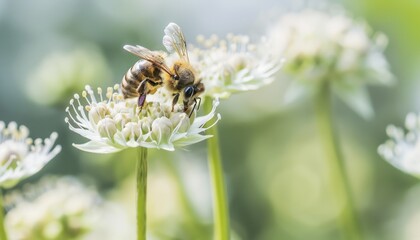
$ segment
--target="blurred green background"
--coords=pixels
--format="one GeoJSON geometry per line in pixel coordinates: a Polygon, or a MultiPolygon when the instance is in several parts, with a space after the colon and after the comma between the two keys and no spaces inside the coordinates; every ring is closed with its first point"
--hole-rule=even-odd
{"type": "MultiPolygon", "coordinates": [[[[418,180],[395,169],[379,157],[376,151],[378,145],[385,141],[385,128],[390,122],[401,126],[408,111],[419,111],[420,49],[420,2],[416,0],[316,1],[269,0],[197,1],[189,0],[171,1],[155,0],[151,1],[47,0],[21,1],[0,0],[0,121],[15,121],[28,127],[32,137],[47,137],[53,131],[57,131],[63,151],[39,173],[24,182],[33,182],[45,175],[75,175],[90,181],[108,198],[126,205],[130,218],[134,222],[134,181],[135,151],[127,151],[112,155],[99,155],[83,153],[70,146],[85,141],[69,131],[64,121],[66,105],[74,93],[81,92],[85,83],[97,87],[106,87],[121,82],[121,77],[137,59],[122,49],[123,44],[138,44],[153,49],[164,50],[161,42],[164,27],[170,22],[175,22],[181,26],[189,42],[195,42],[195,36],[217,34],[223,36],[229,33],[249,34],[255,39],[268,28],[271,22],[289,11],[310,7],[342,5],[356,19],[365,19],[375,31],[382,31],[390,38],[386,54],[398,82],[393,88],[370,87],[370,94],[376,113],[374,120],[365,121],[340,102],[335,100],[335,115],[339,128],[339,134],[357,203],[363,228],[369,239],[420,239],[420,193],[418,180]]],[[[224,168],[227,180],[232,229],[239,239],[339,239],[335,217],[340,207],[330,193],[323,153],[315,123],[311,99],[286,108],[280,102],[284,91],[282,83],[277,82],[257,91],[235,95],[221,104],[219,110],[223,118],[219,125],[224,168]]],[[[149,186],[149,229],[159,239],[210,239],[211,227],[211,198],[204,142],[175,152],[151,151],[149,186]]]]}

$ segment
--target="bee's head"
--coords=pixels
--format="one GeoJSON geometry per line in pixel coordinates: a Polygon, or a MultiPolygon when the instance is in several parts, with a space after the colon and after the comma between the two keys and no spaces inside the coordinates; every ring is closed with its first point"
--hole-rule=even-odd
{"type": "Polygon", "coordinates": [[[199,82],[198,83],[185,87],[183,91],[183,95],[184,101],[183,99],[184,105],[184,111],[186,111],[190,105],[194,103],[195,99],[202,93],[204,92],[205,88],[203,83],[199,82]]]}
{"type": "Polygon", "coordinates": [[[178,81],[177,86],[179,90],[185,87],[185,86],[193,84],[195,81],[195,75],[191,65],[188,64],[184,62],[178,62],[174,64],[173,69],[174,74],[172,78],[176,81],[178,81]]]}
{"type": "Polygon", "coordinates": [[[204,92],[204,88],[205,90],[203,83],[199,82],[199,83],[191,85],[188,86],[184,88],[183,92],[183,96],[185,101],[189,101],[192,99],[193,99],[199,95],[203,92],[204,92]]]}

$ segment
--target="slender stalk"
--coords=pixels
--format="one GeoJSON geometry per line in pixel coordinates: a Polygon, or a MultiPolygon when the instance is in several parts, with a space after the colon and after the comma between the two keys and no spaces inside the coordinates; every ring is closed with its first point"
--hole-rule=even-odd
{"type": "MultiPolygon", "coordinates": [[[[229,222],[228,207],[226,199],[226,193],[223,173],[220,152],[219,143],[218,132],[216,127],[212,127],[206,132],[214,137],[207,139],[208,147],[208,162],[210,174],[213,198],[214,231],[214,240],[227,240],[230,238],[229,227],[229,222]]],[[[204,110],[208,113],[212,110],[212,99],[207,97],[204,103],[204,110]]]]}
{"type": "Polygon", "coordinates": [[[350,184],[344,164],[341,151],[336,133],[334,131],[334,125],[332,117],[331,95],[329,85],[325,84],[320,92],[318,93],[316,101],[316,114],[321,138],[327,157],[328,164],[333,193],[336,195],[337,201],[342,202],[344,207],[340,215],[340,225],[342,233],[344,239],[353,240],[362,240],[362,234],[355,207],[352,197],[350,184]]]}
{"type": "Polygon", "coordinates": [[[138,150],[137,175],[137,240],[146,240],[146,207],[147,185],[147,148],[140,147],[138,150]]]}
{"type": "Polygon", "coordinates": [[[3,199],[3,195],[1,189],[0,191],[0,239],[2,240],[6,240],[8,239],[7,236],[5,229],[4,222],[4,214],[3,199]]]}

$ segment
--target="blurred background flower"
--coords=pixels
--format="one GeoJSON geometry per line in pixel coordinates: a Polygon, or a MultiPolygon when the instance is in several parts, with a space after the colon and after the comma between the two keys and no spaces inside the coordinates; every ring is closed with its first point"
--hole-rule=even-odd
{"type": "Polygon", "coordinates": [[[378,147],[378,153],[386,160],[395,167],[406,173],[411,174],[417,177],[420,177],[420,145],[419,141],[420,127],[420,118],[418,114],[413,113],[409,113],[406,117],[405,122],[405,128],[407,129],[407,133],[404,129],[391,125],[387,126],[386,133],[391,138],[382,144],[378,147]]]}
{"type": "Polygon", "coordinates": [[[105,202],[101,199],[97,192],[90,188],[85,186],[74,177],[58,177],[46,176],[38,184],[25,185],[22,190],[10,193],[6,201],[9,202],[10,208],[6,216],[5,222],[10,239],[30,240],[89,239],[102,239],[104,238],[95,238],[101,236],[107,239],[125,239],[130,236],[129,233],[130,225],[124,217],[124,212],[115,207],[118,205],[105,202]],[[118,236],[117,233],[124,234],[118,236]]]}
{"type": "Polygon", "coordinates": [[[282,78],[291,80],[284,100],[288,102],[304,97],[303,92],[317,92],[324,82],[330,82],[335,93],[358,113],[365,117],[372,117],[373,111],[365,86],[367,84],[375,84],[390,85],[393,81],[393,77],[389,70],[389,65],[383,53],[388,41],[385,35],[381,33],[373,33],[366,23],[354,20],[336,9],[326,11],[307,9],[299,12],[286,14],[275,24],[271,28],[267,36],[267,51],[286,58],[282,78]]]}
{"type": "MultiPolygon", "coordinates": [[[[214,1],[210,4],[192,0],[172,1],[95,1],[70,0],[10,1],[0,0],[0,117],[4,122],[16,121],[27,126],[34,136],[46,136],[55,129],[61,137],[56,141],[63,146],[62,154],[43,169],[43,173],[68,174],[92,177],[101,194],[112,191],[133,175],[135,154],[129,151],[122,152],[125,156],[99,156],[79,151],[70,145],[74,142],[81,142],[82,138],[70,132],[64,122],[64,108],[57,109],[36,103],[26,94],[27,77],[37,71],[42,61],[52,55],[70,53],[77,49],[93,48],[101,52],[108,67],[111,85],[120,83],[122,76],[138,59],[122,49],[125,44],[140,44],[151,49],[162,50],[162,30],[170,21],[181,25],[189,43],[196,45],[195,37],[200,34],[225,36],[229,33],[249,35],[251,40],[260,38],[272,24],[284,15],[318,5],[327,6],[339,4],[355,19],[364,19],[374,32],[383,32],[388,38],[388,46],[384,53],[398,82],[391,88],[368,88],[375,111],[374,121],[361,121],[343,102],[335,101],[335,112],[340,123],[340,133],[348,136],[342,142],[359,206],[362,223],[370,239],[393,240],[400,237],[391,236],[387,229],[390,219],[395,218],[399,208],[405,204],[404,197],[419,180],[398,171],[380,158],[376,148],[388,138],[384,130],[389,123],[402,127],[406,113],[420,111],[419,89],[420,37],[418,26],[420,7],[417,1],[344,0],[336,1],[248,0],[214,1]]],[[[326,175],[319,163],[324,159],[312,116],[312,101],[305,100],[296,108],[286,108],[279,103],[286,89],[277,78],[271,85],[243,94],[236,94],[219,106],[218,111],[224,116],[219,126],[223,158],[230,160],[224,163],[228,186],[232,227],[242,239],[310,239],[314,240],[339,239],[333,221],[336,213],[323,199],[326,175]],[[304,211],[293,206],[303,206],[304,211]],[[307,199],[305,193],[311,194],[307,199]]],[[[188,151],[175,151],[180,161],[171,156],[163,159],[172,160],[184,172],[197,166],[207,172],[206,161],[194,155],[205,156],[204,144],[196,144],[188,151]]],[[[160,162],[164,157],[150,150],[150,168],[161,169],[151,164],[160,162]]],[[[185,186],[188,192],[197,192],[188,180],[185,186]]],[[[98,80],[93,86],[106,87],[110,85],[98,80]]],[[[409,224],[403,220],[399,226],[402,230],[409,224]]],[[[38,174],[26,181],[34,181],[42,176],[38,174]]],[[[202,239],[209,237],[204,233],[202,239]]]]}
{"type": "Polygon", "coordinates": [[[33,140],[27,136],[29,136],[29,130],[25,125],[18,126],[15,122],[11,122],[6,125],[4,122],[0,121],[0,188],[9,188],[15,186],[16,184],[24,179],[33,175],[39,171],[53,158],[61,151],[61,145],[54,145],[58,135],[55,131],[50,136],[50,137],[43,140],[39,138],[33,140]]]}
{"type": "Polygon", "coordinates": [[[25,90],[32,101],[39,104],[63,106],[71,98],[75,92],[79,91],[86,85],[91,85],[92,83],[109,84],[110,76],[109,68],[103,55],[95,45],[82,45],[76,49],[66,52],[55,52],[41,60],[38,67],[34,68],[27,78],[27,82],[25,85],[25,90]]]}

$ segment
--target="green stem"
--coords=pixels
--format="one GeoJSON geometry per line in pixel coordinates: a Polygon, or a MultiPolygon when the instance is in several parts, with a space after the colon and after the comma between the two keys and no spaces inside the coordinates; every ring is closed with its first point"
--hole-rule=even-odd
{"type": "Polygon", "coordinates": [[[4,214],[3,201],[3,197],[1,189],[0,191],[0,239],[5,240],[9,239],[7,237],[7,235],[5,230],[4,219],[4,214]]]}
{"type": "Polygon", "coordinates": [[[353,240],[362,240],[362,234],[355,207],[352,197],[350,184],[344,164],[337,136],[334,130],[334,125],[332,117],[331,95],[329,85],[325,84],[317,95],[316,104],[316,113],[318,124],[328,163],[330,176],[330,181],[332,185],[334,194],[336,195],[337,201],[343,203],[343,208],[340,217],[340,225],[344,239],[353,240]]]}
{"type": "MultiPolygon", "coordinates": [[[[230,238],[229,227],[229,222],[228,207],[226,199],[226,193],[223,173],[220,153],[219,144],[218,132],[216,126],[215,126],[207,130],[207,134],[214,136],[207,140],[208,146],[208,162],[210,174],[213,198],[214,231],[214,240],[227,240],[230,238]]],[[[204,104],[204,110],[208,113],[212,110],[212,98],[206,97],[204,104]]]]}
{"type": "Polygon", "coordinates": [[[146,207],[147,185],[147,148],[139,147],[138,151],[137,174],[137,240],[146,240],[146,207]]]}

